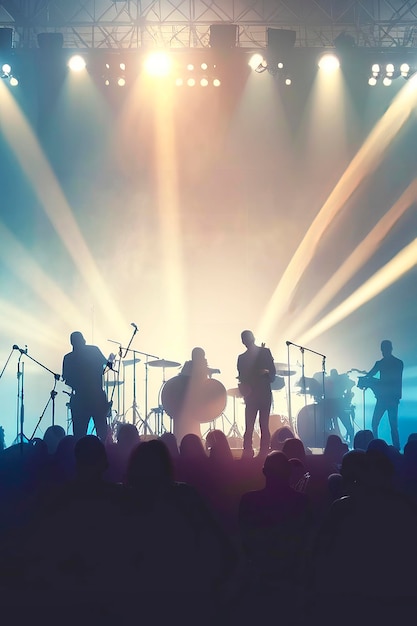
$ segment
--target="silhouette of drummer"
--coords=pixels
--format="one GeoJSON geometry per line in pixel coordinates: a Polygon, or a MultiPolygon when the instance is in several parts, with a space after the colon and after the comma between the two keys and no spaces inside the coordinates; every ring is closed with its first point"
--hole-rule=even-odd
{"type": "Polygon", "coordinates": [[[374,410],[372,420],[372,429],[374,438],[378,438],[378,427],[385,412],[387,412],[391,431],[392,443],[395,448],[400,449],[400,445],[398,427],[398,409],[400,400],[402,396],[402,387],[403,361],[393,356],[393,348],[391,340],[383,340],[381,343],[381,351],[383,358],[376,362],[366,376],[373,377],[379,374],[379,381],[377,386],[374,391],[377,400],[374,410]]]}
{"type": "Polygon", "coordinates": [[[70,343],[74,349],[63,357],[62,375],[63,381],[73,389],[70,401],[74,438],[79,439],[87,434],[90,417],[94,422],[97,436],[104,442],[107,435],[107,417],[109,409],[109,404],[103,388],[103,373],[107,363],[107,359],[97,346],[87,345],[82,333],[75,330],[70,336],[70,343]]]}

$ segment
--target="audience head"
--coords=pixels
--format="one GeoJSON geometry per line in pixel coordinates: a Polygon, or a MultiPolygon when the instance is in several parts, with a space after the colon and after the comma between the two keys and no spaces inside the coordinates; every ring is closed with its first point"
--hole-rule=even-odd
{"type": "Polygon", "coordinates": [[[210,459],[214,460],[218,462],[227,462],[233,460],[233,456],[230,447],[229,443],[226,436],[222,431],[215,429],[216,430],[209,431],[206,437],[206,448],[209,454],[210,459]]]}
{"type": "Polygon", "coordinates": [[[366,451],[370,442],[374,439],[372,431],[367,429],[363,430],[357,431],[354,437],[353,445],[354,449],[358,449],[366,451]]]}
{"type": "Polygon", "coordinates": [[[198,461],[203,459],[207,459],[207,457],[201,438],[194,434],[190,433],[183,437],[180,443],[179,449],[180,453],[180,457],[185,460],[192,461],[198,461]]]}
{"type": "Polygon", "coordinates": [[[267,486],[287,484],[288,486],[291,473],[291,465],[287,457],[283,452],[273,451],[268,454],[263,465],[263,473],[265,477],[267,486]]]}
{"type": "Polygon", "coordinates": [[[54,454],[56,450],[59,443],[66,435],[65,431],[63,427],[58,425],[52,425],[47,428],[44,434],[43,441],[46,443],[49,454],[54,454]]]}
{"type": "Polygon", "coordinates": [[[108,467],[108,462],[106,452],[104,445],[99,438],[93,435],[87,435],[77,441],[74,448],[74,453],[76,464],[77,473],[80,478],[101,478],[108,467]]]}
{"type": "Polygon", "coordinates": [[[282,447],[282,451],[288,459],[291,458],[296,458],[305,463],[306,454],[303,442],[297,438],[290,438],[285,441],[282,447]]]}
{"type": "Polygon", "coordinates": [[[150,440],[140,444],[135,448],[130,457],[128,464],[126,477],[128,485],[135,488],[145,488],[152,487],[156,485],[162,486],[172,484],[174,475],[172,462],[167,446],[160,440],[150,440]]]}
{"type": "Polygon", "coordinates": [[[294,435],[290,428],[286,426],[282,426],[284,427],[279,428],[272,434],[270,444],[271,450],[281,451],[283,445],[286,440],[294,438],[294,435]]]}
{"type": "Polygon", "coordinates": [[[178,445],[176,437],[173,433],[168,432],[161,434],[160,439],[166,446],[170,454],[171,458],[174,463],[176,462],[179,456],[179,452],[178,445]]]}
{"type": "Polygon", "coordinates": [[[128,452],[138,445],[140,441],[140,437],[137,428],[134,424],[128,423],[121,423],[117,430],[117,444],[122,448],[128,452]]]}
{"type": "Polygon", "coordinates": [[[345,454],[342,460],[341,468],[340,472],[342,476],[347,493],[350,494],[356,489],[365,485],[367,481],[367,475],[369,468],[368,458],[365,451],[361,450],[353,450],[345,454]]]}
{"type": "Polygon", "coordinates": [[[340,464],[342,461],[343,455],[348,452],[348,445],[342,442],[341,438],[337,435],[329,435],[327,439],[323,455],[328,458],[335,463],[340,464]]]}

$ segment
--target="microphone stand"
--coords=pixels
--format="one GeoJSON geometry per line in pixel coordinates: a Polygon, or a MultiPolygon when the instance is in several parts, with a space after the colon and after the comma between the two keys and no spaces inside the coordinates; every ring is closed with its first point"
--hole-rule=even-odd
{"type": "MultiPolygon", "coordinates": [[[[304,355],[305,351],[315,354],[322,357],[322,393],[324,426],[323,439],[324,444],[326,424],[325,405],[324,401],[325,399],[325,376],[326,356],[318,352],[306,347],[287,341],[288,352],[289,354],[289,348],[291,345],[300,349],[302,362],[302,376],[301,380],[305,390],[305,372],[304,370],[305,366],[304,355]]],[[[316,448],[321,446],[317,446],[317,421],[316,410],[314,410],[314,426],[316,448]]],[[[307,401],[305,397],[305,405],[307,401]]],[[[289,361],[289,355],[288,357],[288,363],[289,361]]]]}
{"type": "Polygon", "coordinates": [[[4,373],[12,355],[15,348],[13,346],[9,355],[6,361],[0,374],[0,379],[1,379],[4,373]]]}

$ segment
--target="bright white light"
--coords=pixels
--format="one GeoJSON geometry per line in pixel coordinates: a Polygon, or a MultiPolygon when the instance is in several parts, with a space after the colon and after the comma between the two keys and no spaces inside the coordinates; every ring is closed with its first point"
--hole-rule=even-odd
{"type": "Polygon", "coordinates": [[[189,71],[193,71],[194,69],[194,65],[190,63],[187,66],[187,70],[189,71]]]}
{"type": "Polygon", "coordinates": [[[392,75],[394,72],[395,68],[393,64],[391,63],[390,63],[386,65],[386,74],[388,75],[392,75]]]}
{"type": "Polygon", "coordinates": [[[203,62],[200,67],[201,67],[201,69],[205,71],[206,69],[207,71],[208,67],[207,63],[203,62]]]}
{"type": "Polygon", "coordinates": [[[10,79],[10,85],[13,87],[17,86],[19,83],[18,79],[16,77],[12,76],[10,79]]]}
{"type": "Polygon", "coordinates": [[[150,54],[145,61],[144,67],[146,72],[150,75],[154,76],[163,77],[168,75],[170,71],[171,67],[171,60],[167,53],[162,51],[158,51],[150,54]]]}
{"type": "Polygon", "coordinates": [[[277,66],[279,70],[280,69],[283,69],[284,65],[283,62],[278,62],[277,66]]]}
{"type": "Polygon", "coordinates": [[[408,76],[410,70],[410,66],[406,63],[402,63],[404,64],[401,64],[400,69],[401,75],[405,77],[408,76]]]}
{"type": "Polygon", "coordinates": [[[386,76],[387,77],[384,77],[383,81],[383,85],[386,86],[390,86],[392,83],[392,79],[390,77],[386,76]]]}
{"type": "Polygon", "coordinates": [[[321,56],[318,63],[318,67],[323,70],[327,72],[331,72],[337,70],[340,66],[340,62],[338,58],[335,54],[330,53],[326,53],[321,56]]]}
{"type": "Polygon", "coordinates": [[[213,81],[213,85],[214,87],[218,87],[222,84],[221,83],[220,79],[214,79],[213,81]]]}
{"type": "Polygon", "coordinates": [[[106,79],[104,84],[106,85],[104,86],[109,86],[110,84],[110,83],[109,79],[106,79]]]}
{"type": "Polygon", "coordinates": [[[373,64],[372,67],[372,72],[374,75],[378,75],[380,72],[380,65],[378,64],[373,64]]]}
{"type": "Polygon", "coordinates": [[[69,69],[74,72],[79,72],[85,69],[86,65],[86,61],[85,60],[82,56],[78,55],[74,55],[69,59],[68,64],[69,69]]]}
{"type": "Polygon", "coordinates": [[[194,87],[196,83],[195,79],[193,78],[191,78],[187,80],[187,85],[190,87],[194,87]]]}
{"type": "Polygon", "coordinates": [[[177,78],[175,81],[175,85],[178,86],[182,86],[184,82],[182,78],[177,78]]]}
{"type": "Polygon", "coordinates": [[[120,69],[123,71],[127,70],[126,69],[126,64],[123,62],[122,61],[119,65],[120,69]]]}
{"type": "Polygon", "coordinates": [[[368,79],[368,84],[371,86],[375,86],[377,83],[377,79],[373,76],[368,79]]]}
{"type": "Polygon", "coordinates": [[[208,86],[209,82],[208,82],[207,78],[202,78],[200,82],[200,84],[203,88],[204,87],[208,86]]]}
{"type": "Polygon", "coordinates": [[[9,75],[11,72],[11,68],[10,64],[6,63],[4,64],[3,64],[1,69],[4,74],[9,75]]]}
{"type": "Polygon", "coordinates": [[[118,86],[123,87],[126,85],[126,79],[123,77],[119,77],[117,81],[118,86]]]}
{"type": "Polygon", "coordinates": [[[249,60],[249,66],[254,70],[263,63],[264,60],[262,55],[258,53],[254,54],[253,54],[249,60]]]}
{"type": "Polygon", "coordinates": [[[285,85],[290,86],[292,83],[292,79],[289,77],[288,76],[285,80],[285,85]]]}

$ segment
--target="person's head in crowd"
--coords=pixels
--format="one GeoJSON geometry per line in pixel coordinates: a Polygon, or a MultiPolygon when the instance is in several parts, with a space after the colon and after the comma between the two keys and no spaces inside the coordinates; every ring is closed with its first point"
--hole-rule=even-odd
{"type": "Polygon", "coordinates": [[[54,454],[56,450],[59,443],[66,435],[65,431],[63,427],[59,425],[50,425],[46,430],[43,437],[43,441],[46,443],[49,454],[54,454]]]}
{"type": "Polygon", "coordinates": [[[334,502],[334,501],[343,497],[346,493],[345,484],[342,475],[339,473],[333,473],[328,476],[327,482],[329,497],[330,502],[334,502]]]}
{"type": "Polygon", "coordinates": [[[180,454],[180,458],[186,461],[197,462],[203,460],[207,460],[207,455],[205,451],[204,446],[200,437],[193,433],[189,433],[183,437],[180,443],[179,450],[180,454]]]}
{"type": "Polygon", "coordinates": [[[364,430],[360,430],[356,432],[354,436],[353,447],[354,449],[358,449],[366,451],[370,442],[374,439],[373,434],[371,430],[366,429],[364,430]]]}
{"type": "Polygon", "coordinates": [[[408,437],[407,442],[409,442],[413,440],[417,440],[417,433],[411,433],[408,437]]]}
{"type": "Polygon", "coordinates": [[[117,443],[119,448],[125,452],[128,457],[131,452],[140,442],[140,437],[137,428],[134,424],[128,423],[123,423],[118,426],[117,432],[117,443]]]}
{"type": "Polygon", "coordinates": [[[263,467],[263,475],[264,473],[267,488],[288,485],[289,483],[291,472],[291,465],[287,457],[283,452],[275,451],[269,453],[265,459],[263,467]]]}
{"type": "Polygon", "coordinates": [[[129,486],[138,489],[148,490],[157,487],[163,487],[172,484],[174,477],[174,473],[172,461],[167,446],[160,440],[156,439],[141,443],[131,454],[128,464],[126,476],[126,481],[129,486]]]}
{"type": "Polygon", "coordinates": [[[176,437],[173,433],[167,432],[160,435],[160,439],[166,446],[170,454],[173,463],[177,462],[179,456],[179,452],[178,445],[176,437]]]}
{"type": "Polygon", "coordinates": [[[282,447],[284,443],[287,439],[291,439],[294,438],[294,435],[290,428],[286,426],[277,429],[271,436],[270,446],[272,450],[282,451],[282,447]]]}
{"type": "Polygon", "coordinates": [[[218,463],[227,463],[233,460],[232,452],[226,436],[221,430],[216,429],[208,432],[206,439],[206,448],[210,459],[218,463]]]}
{"type": "Polygon", "coordinates": [[[76,465],[77,477],[84,480],[101,480],[105,471],[108,469],[108,461],[105,447],[98,437],[91,435],[86,435],[76,442],[74,449],[74,453],[76,465]]]}
{"type": "Polygon", "coordinates": [[[352,450],[345,454],[342,460],[341,468],[340,472],[342,476],[347,495],[352,495],[354,492],[367,485],[367,475],[369,471],[369,464],[366,452],[362,450],[352,450]]]}
{"type": "Polygon", "coordinates": [[[294,488],[298,488],[300,481],[304,481],[306,473],[306,469],[303,463],[297,458],[289,458],[289,463],[291,471],[290,473],[289,484],[294,488]]]}
{"type": "Polygon", "coordinates": [[[290,438],[284,442],[282,447],[282,451],[288,459],[291,458],[298,458],[301,462],[305,462],[306,455],[305,448],[303,443],[300,439],[296,438],[290,438]]]}
{"type": "Polygon", "coordinates": [[[341,438],[338,435],[330,434],[327,439],[323,454],[328,459],[333,463],[337,465],[341,464],[343,456],[347,453],[349,449],[346,443],[342,442],[341,438]]]}

